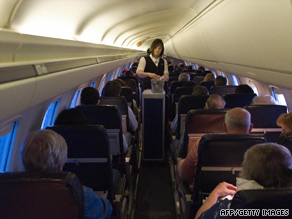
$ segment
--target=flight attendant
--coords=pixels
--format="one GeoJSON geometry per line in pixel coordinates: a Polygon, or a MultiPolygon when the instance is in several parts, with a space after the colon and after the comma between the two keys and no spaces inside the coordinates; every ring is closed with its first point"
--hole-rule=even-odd
{"type": "Polygon", "coordinates": [[[150,49],[151,54],[148,56],[142,57],[139,62],[138,68],[136,74],[137,72],[138,77],[143,79],[143,83],[142,88],[143,90],[147,89],[151,89],[151,79],[155,79],[168,80],[169,76],[168,69],[167,61],[161,57],[164,53],[164,45],[161,39],[155,39],[152,43],[150,49]]]}

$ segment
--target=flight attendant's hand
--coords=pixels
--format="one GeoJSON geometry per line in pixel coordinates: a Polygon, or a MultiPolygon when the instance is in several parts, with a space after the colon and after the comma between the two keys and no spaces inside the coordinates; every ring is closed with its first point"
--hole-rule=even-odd
{"type": "Polygon", "coordinates": [[[148,76],[152,79],[159,79],[160,77],[160,76],[154,73],[148,73],[148,76]]]}
{"type": "Polygon", "coordinates": [[[162,75],[160,79],[163,80],[168,81],[168,76],[167,78],[164,74],[163,77],[162,75]]]}

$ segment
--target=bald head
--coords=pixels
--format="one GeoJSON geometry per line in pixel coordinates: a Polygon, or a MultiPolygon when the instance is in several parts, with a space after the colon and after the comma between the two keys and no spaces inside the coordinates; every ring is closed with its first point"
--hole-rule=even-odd
{"type": "Polygon", "coordinates": [[[242,108],[237,107],[237,108],[230,109],[225,115],[225,121],[224,126],[227,134],[247,134],[251,131],[252,127],[251,121],[251,117],[250,113],[246,110],[242,108]]]}

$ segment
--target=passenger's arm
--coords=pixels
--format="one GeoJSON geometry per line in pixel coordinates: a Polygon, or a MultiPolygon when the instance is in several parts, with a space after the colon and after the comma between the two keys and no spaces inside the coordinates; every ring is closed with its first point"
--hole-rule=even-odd
{"type": "Polygon", "coordinates": [[[182,159],[178,162],[177,169],[178,175],[180,178],[182,180],[191,184],[194,178],[196,165],[197,163],[197,157],[195,153],[194,155],[194,150],[192,150],[186,155],[188,156],[184,159],[182,159]]]}
{"type": "Polygon", "coordinates": [[[100,197],[96,194],[95,194],[91,188],[83,186],[84,200],[84,214],[85,218],[105,218],[109,219],[112,213],[112,207],[109,201],[100,197]]]}
{"type": "Polygon", "coordinates": [[[236,193],[237,189],[237,187],[231,184],[225,182],[221,182],[223,183],[218,184],[214,190],[212,191],[207,199],[197,212],[195,218],[195,219],[199,218],[201,214],[209,209],[217,202],[219,198],[228,195],[233,195],[236,193]]]}
{"type": "Polygon", "coordinates": [[[131,108],[128,106],[128,110],[129,122],[130,129],[134,132],[136,131],[138,127],[138,123],[134,114],[131,108]]]}

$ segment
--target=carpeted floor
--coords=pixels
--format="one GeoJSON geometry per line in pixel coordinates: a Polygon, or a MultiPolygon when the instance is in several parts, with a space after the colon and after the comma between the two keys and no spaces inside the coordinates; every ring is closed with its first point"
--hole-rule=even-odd
{"type": "Polygon", "coordinates": [[[135,212],[134,217],[136,219],[146,219],[150,218],[157,219],[155,218],[164,219],[170,219],[175,218],[174,202],[171,181],[170,171],[168,162],[155,163],[151,162],[143,162],[141,165],[139,182],[137,195],[135,212]]]}

